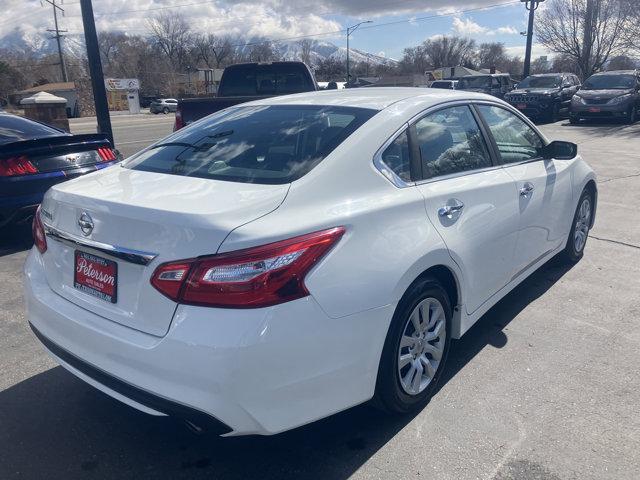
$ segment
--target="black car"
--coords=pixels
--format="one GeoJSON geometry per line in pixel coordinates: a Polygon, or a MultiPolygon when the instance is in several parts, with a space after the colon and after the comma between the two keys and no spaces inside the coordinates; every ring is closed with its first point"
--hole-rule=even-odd
{"type": "Polygon", "coordinates": [[[583,119],[618,119],[630,124],[634,123],[640,116],[640,70],[628,70],[626,71],[611,71],[594,74],[585,81],[583,87],[572,99],[570,113],[570,123],[576,123],[583,119]]]}
{"type": "Polygon", "coordinates": [[[105,136],[97,134],[72,135],[56,128],[31,120],[13,115],[0,113],[0,228],[10,224],[29,221],[47,190],[57,183],[110,166],[122,160],[120,153],[113,149],[111,144],[105,136]]]}
{"type": "Polygon", "coordinates": [[[506,94],[513,89],[514,83],[509,74],[480,74],[478,75],[472,75],[459,78],[458,82],[455,88],[457,90],[461,90],[488,94],[503,99],[506,94]]]}
{"type": "Polygon", "coordinates": [[[518,84],[516,89],[505,95],[505,100],[529,117],[535,119],[542,119],[554,122],[558,120],[562,114],[568,115],[572,97],[580,89],[580,79],[572,73],[548,73],[528,76],[518,84]]]}

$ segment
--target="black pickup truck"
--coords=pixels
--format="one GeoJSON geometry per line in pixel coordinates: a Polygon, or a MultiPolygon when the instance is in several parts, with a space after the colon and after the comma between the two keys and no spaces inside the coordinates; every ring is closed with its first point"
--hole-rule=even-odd
{"type": "Polygon", "coordinates": [[[180,99],[178,104],[174,129],[177,130],[195,121],[208,115],[231,106],[255,100],[276,96],[318,90],[317,84],[311,72],[304,62],[284,61],[282,62],[234,64],[224,69],[216,97],[180,99]]]}

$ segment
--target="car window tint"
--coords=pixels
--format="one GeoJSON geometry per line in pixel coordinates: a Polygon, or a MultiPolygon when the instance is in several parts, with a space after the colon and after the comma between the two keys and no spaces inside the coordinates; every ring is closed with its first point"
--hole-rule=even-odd
{"type": "Polygon", "coordinates": [[[18,141],[47,137],[65,135],[65,133],[46,125],[13,115],[0,114],[0,145],[18,141]]]}
{"type": "Polygon", "coordinates": [[[417,140],[421,157],[423,177],[428,178],[488,167],[492,165],[488,151],[477,123],[468,106],[457,106],[437,111],[424,117],[415,124],[417,140]]]}
{"type": "Polygon", "coordinates": [[[213,114],[177,132],[130,159],[124,166],[132,169],[165,173],[169,174],[248,183],[275,184],[288,183],[303,176],[318,164],[349,136],[378,111],[370,109],[335,106],[301,105],[262,105],[233,107],[213,114]]]}
{"type": "Polygon", "coordinates": [[[410,152],[408,144],[408,135],[406,129],[402,134],[397,137],[384,151],[381,156],[384,163],[388,167],[401,179],[406,182],[411,181],[410,168],[410,152]]]}
{"type": "Polygon", "coordinates": [[[512,163],[524,161],[540,157],[542,149],[544,145],[539,135],[528,125],[524,121],[514,114],[506,109],[494,106],[480,105],[479,108],[496,142],[501,158],[504,163],[512,163]]]}

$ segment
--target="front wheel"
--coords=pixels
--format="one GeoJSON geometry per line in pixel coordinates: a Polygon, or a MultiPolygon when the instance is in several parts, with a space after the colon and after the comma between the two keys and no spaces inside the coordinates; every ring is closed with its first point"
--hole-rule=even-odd
{"type": "Polygon", "coordinates": [[[168,107],[164,107],[163,110],[162,110],[165,115],[169,113],[169,109],[168,107]]]}
{"type": "Polygon", "coordinates": [[[555,123],[559,120],[560,114],[560,105],[556,103],[551,108],[551,110],[549,114],[549,119],[550,123],[555,123]]]}
{"type": "Polygon", "coordinates": [[[412,285],[398,305],[390,326],[385,343],[380,363],[376,388],[376,403],[385,410],[397,413],[405,413],[425,406],[433,394],[445,363],[450,345],[451,325],[451,307],[447,293],[435,279],[426,278],[417,281],[412,285]]]}
{"type": "Polygon", "coordinates": [[[594,206],[594,199],[592,193],[585,189],[580,198],[573,220],[572,226],[565,248],[563,252],[563,256],[568,263],[576,263],[582,258],[588,237],[594,206]]]}
{"type": "Polygon", "coordinates": [[[637,118],[637,106],[632,106],[627,117],[627,123],[629,124],[633,124],[636,122],[637,118]]]}

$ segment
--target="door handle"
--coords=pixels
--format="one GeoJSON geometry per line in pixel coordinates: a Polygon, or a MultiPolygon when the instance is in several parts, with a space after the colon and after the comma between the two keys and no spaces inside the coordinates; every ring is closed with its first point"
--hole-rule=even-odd
{"type": "Polygon", "coordinates": [[[456,213],[460,212],[464,208],[464,204],[460,201],[454,200],[455,203],[443,205],[438,211],[439,216],[444,217],[452,217],[456,213]]]}
{"type": "Polygon", "coordinates": [[[523,187],[519,190],[520,196],[525,197],[527,197],[534,189],[534,185],[528,182],[526,183],[525,183],[523,187]]]}

